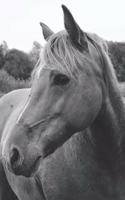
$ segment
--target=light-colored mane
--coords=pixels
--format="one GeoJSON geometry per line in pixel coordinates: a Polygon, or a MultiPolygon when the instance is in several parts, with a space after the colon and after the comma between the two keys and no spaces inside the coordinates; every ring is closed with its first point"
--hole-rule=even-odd
{"type": "Polygon", "coordinates": [[[66,31],[61,31],[56,34],[52,35],[49,39],[45,46],[42,50],[40,56],[40,58],[35,68],[35,74],[38,78],[39,77],[42,69],[46,68],[54,70],[54,69],[66,74],[72,77],[76,77],[79,70],[80,70],[80,66],[82,66],[84,60],[84,65],[88,63],[89,62],[89,58],[86,56],[86,52],[81,52],[76,48],[72,44],[66,31]]]}
{"type": "MultiPolygon", "coordinates": [[[[92,62],[88,56],[86,51],[82,52],[77,49],[72,43],[66,31],[61,31],[57,33],[52,35],[47,42],[44,47],[41,51],[39,60],[34,69],[32,77],[35,78],[39,78],[42,70],[45,69],[57,70],[61,73],[67,74],[68,75],[72,77],[77,77],[77,74],[82,71],[82,67],[84,62],[84,68],[86,67],[87,69],[89,62],[92,66],[92,62]]],[[[101,61],[102,56],[103,57],[107,57],[106,62],[108,62],[111,64],[103,63],[101,62],[102,65],[106,65],[105,66],[101,66],[107,69],[103,69],[105,77],[107,77],[113,81],[117,82],[115,74],[114,69],[110,61],[108,54],[108,47],[106,42],[101,38],[95,34],[86,33],[87,37],[92,41],[87,41],[94,44],[101,61]]]]}

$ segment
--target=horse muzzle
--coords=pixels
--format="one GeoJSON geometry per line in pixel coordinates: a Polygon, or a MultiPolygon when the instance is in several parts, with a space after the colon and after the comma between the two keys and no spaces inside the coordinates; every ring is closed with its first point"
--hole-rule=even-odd
{"type": "Polygon", "coordinates": [[[34,149],[30,150],[29,149],[30,153],[24,150],[24,151],[18,146],[15,145],[11,146],[11,147],[9,152],[3,156],[3,161],[7,167],[9,171],[16,175],[21,175],[26,177],[30,177],[35,175],[36,171],[37,172],[40,165],[41,160],[42,157],[39,152],[36,148],[32,148],[34,149]]]}

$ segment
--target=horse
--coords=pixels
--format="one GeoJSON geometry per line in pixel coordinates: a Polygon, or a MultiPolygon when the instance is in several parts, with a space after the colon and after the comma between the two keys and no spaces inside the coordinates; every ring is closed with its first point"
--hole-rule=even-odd
{"type": "Polygon", "coordinates": [[[44,37],[47,42],[41,52],[39,60],[32,74],[32,84],[31,89],[25,89],[17,90],[6,95],[0,99],[0,108],[1,114],[0,119],[1,147],[1,163],[3,167],[0,175],[5,180],[5,184],[0,186],[0,193],[4,194],[0,200],[4,200],[8,187],[11,194],[9,200],[19,199],[20,200],[82,200],[121,200],[125,199],[125,118],[124,103],[120,92],[118,83],[113,66],[110,59],[105,41],[98,36],[94,34],[87,33],[82,30],[67,7],[63,5],[64,21],[65,30],[55,33],[46,25],[42,22],[41,25],[44,37]]]}

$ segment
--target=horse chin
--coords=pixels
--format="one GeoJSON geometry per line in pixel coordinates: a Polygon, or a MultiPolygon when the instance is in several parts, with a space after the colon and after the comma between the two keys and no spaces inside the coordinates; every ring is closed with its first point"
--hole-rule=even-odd
{"type": "Polygon", "coordinates": [[[25,167],[25,171],[21,171],[21,174],[15,174],[18,175],[22,175],[26,177],[31,177],[35,176],[38,172],[40,168],[40,164],[43,160],[48,158],[48,160],[51,155],[55,150],[56,149],[50,149],[52,148],[48,149],[49,150],[45,151],[43,155],[38,157],[34,163],[30,168],[31,169],[27,170],[26,169],[25,167]]]}
{"type": "MultiPolygon", "coordinates": [[[[40,167],[41,157],[39,157],[35,162],[29,171],[30,172],[26,174],[26,177],[31,177],[35,176],[37,172],[38,172],[40,167]]],[[[24,176],[25,176],[25,175],[24,174],[24,176]]]]}

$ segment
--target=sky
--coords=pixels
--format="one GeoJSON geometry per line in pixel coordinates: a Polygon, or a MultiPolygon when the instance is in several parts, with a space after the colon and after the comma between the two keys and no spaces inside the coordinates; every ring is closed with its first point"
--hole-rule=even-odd
{"type": "Polygon", "coordinates": [[[9,48],[16,48],[27,52],[31,50],[33,41],[37,41],[43,46],[45,42],[42,35],[42,31],[39,23],[40,21],[46,24],[55,32],[57,32],[64,29],[63,18],[63,14],[61,6],[63,4],[69,8],[73,15],[75,19],[82,29],[87,32],[92,32],[97,34],[103,38],[107,40],[118,41],[125,41],[125,0],[0,0],[0,41],[1,43],[4,39],[7,43],[9,48]]]}

